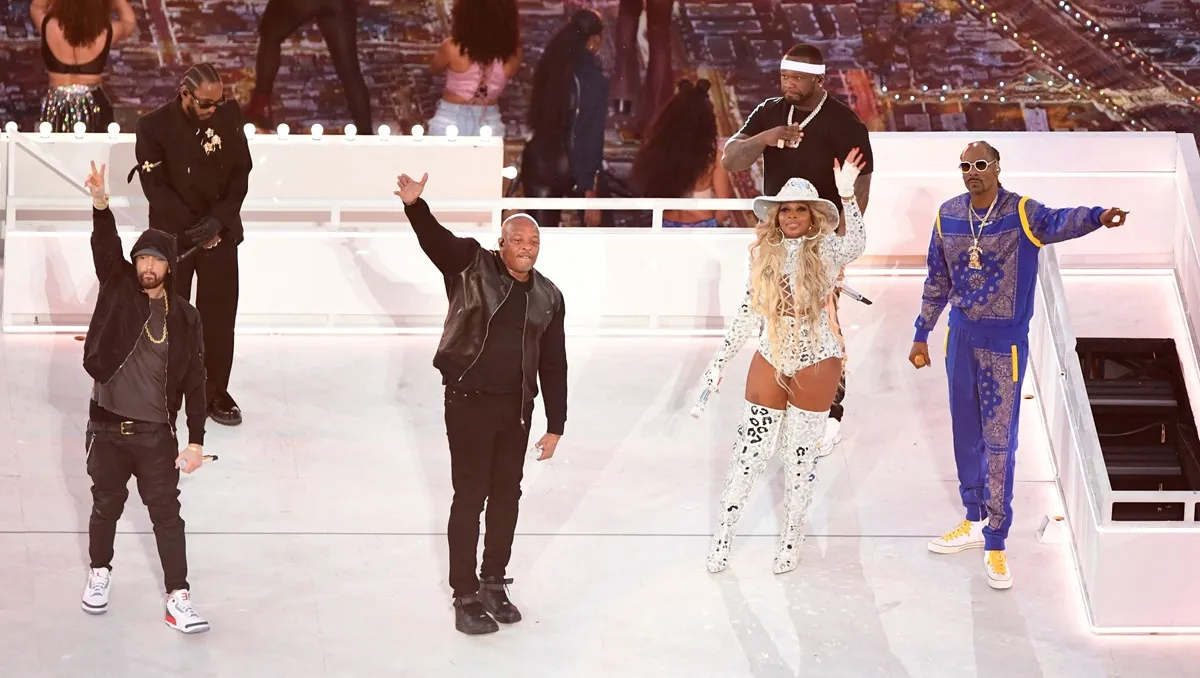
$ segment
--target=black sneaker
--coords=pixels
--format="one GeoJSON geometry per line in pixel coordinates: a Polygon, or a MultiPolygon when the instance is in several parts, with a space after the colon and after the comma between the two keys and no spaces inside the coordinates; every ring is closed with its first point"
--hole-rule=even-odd
{"type": "Polygon", "coordinates": [[[492,619],[481,602],[478,594],[455,597],[454,604],[456,619],[456,630],[468,635],[483,635],[497,632],[499,628],[496,621],[492,619]]]}
{"type": "Polygon", "coordinates": [[[485,577],[480,580],[479,598],[483,606],[487,611],[498,623],[511,624],[521,621],[522,617],[518,608],[512,603],[507,594],[506,586],[512,583],[512,578],[502,579],[492,577],[485,577]]]}

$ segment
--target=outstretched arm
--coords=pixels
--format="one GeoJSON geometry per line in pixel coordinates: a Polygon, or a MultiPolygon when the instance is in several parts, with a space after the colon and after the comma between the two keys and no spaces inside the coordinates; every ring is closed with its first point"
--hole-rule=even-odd
{"type": "Polygon", "coordinates": [[[1036,244],[1043,245],[1066,241],[1084,236],[1102,227],[1100,219],[1105,210],[1100,207],[1082,207],[1059,209],[1048,208],[1036,201],[1023,197],[1020,206],[1021,216],[1036,244]]]}
{"type": "Polygon", "coordinates": [[[475,239],[455,236],[437,221],[431,212],[427,203],[420,197],[428,177],[426,173],[420,181],[416,181],[407,175],[398,176],[397,183],[399,190],[393,193],[401,198],[404,204],[404,210],[422,249],[444,276],[456,275],[465,270],[481,246],[475,239]]]}
{"type": "Polygon", "coordinates": [[[915,323],[916,332],[914,338],[915,342],[927,343],[928,337],[935,326],[948,301],[952,285],[950,269],[945,258],[943,243],[940,231],[940,213],[938,219],[939,226],[932,232],[927,258],[928,272],[923,291],[921,312],[915,323]]]}

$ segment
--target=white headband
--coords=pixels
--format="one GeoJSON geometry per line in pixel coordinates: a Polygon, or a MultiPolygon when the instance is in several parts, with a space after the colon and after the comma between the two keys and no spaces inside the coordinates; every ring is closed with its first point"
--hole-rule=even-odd
{"type": "Polygon", "coordinates": [[[781,63],[781,70],[788,71],[793,71],[816,75],[825,75],[825,66],[822,64],[812,64],[804,62],[795,61],[784,58],[781,63]]]}

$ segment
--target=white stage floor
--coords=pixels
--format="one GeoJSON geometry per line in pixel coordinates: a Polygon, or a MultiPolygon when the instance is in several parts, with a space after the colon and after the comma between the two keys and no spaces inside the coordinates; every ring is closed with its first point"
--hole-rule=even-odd
{"type": "MultiPolygon", "coordinates": [[[[86,526],[90,503],[82,443],[89,383],[80,363],[82,343],[69,336],[0,336],[0,676],[224,676],[458,676],[637,677],[926,676],[957,678],[1193,676],[1200,659],[1200,637],[1094,637],[1085,627],[1067,546],[1038,544],[1036,526],[1060,506],[1035,402],[1026,399],[1009,552],[1016,585],[1005,593],[988,588],[979,551],[944,557],[926,552],[925,539],[954,527],[961,514],[949,437],[944,369],[915,371],[906,363],[922,280],[863,277],[852,280],[876,305],[847,304],[843,315],[852,360],[844,441],[818,468],[820,486],[799,569],[781,577],[770,572],[782,490],[776,461],[746,512],[729,571],[710,576],[703,563],[738,414],[749,346],[729,369],[723,390],[699,422],[688,417],[698,378],[719,339],[570,339],[570,418],[555,461],[529,465],[512,566],[513,593],[526,621],[476,639],[455,632],[446,575],[445,527],[451,491],[438,376],[431,365],[434,337],[322,338],[239,337],[232,391],[247,421],[232,430],[210,422],[207,451],[222,457],[183,482],[193,600],[214,626],[211,633],[187,638],[162,623],[161,574],[148,517],[133,490],[120,527],[110,612],[93,618],[78,609],[86,568],[86,526]]],[[[1067,285],[1078,335],[1175,336],[1174,307],[1133,315],[1171,288],[1167,278],[1068,278],[1067,285]]],[[[533,438],[545,429],[539,410],[533,438]]]]}

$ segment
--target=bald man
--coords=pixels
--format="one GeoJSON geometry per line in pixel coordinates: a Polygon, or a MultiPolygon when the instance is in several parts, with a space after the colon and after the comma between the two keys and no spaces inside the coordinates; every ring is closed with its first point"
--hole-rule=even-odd
{"type": "Polygon", "coordinates": [[[438,222],[421,196],[428,174],[417,181],[405,174],[397,178],[397,191],[422,250],[443,275],[449,302],[447,320],[433,363],[442,374],[445,387],[445,415],[454,493],[448,527],[450,585],[453,590],[457,630],[473,636],[498,631],[498,623],[516,623],[522,616],[506,595],[506,575],[517,520],[523,464],[540,376],[548,430],[537,443],[539,462],[553,457],[566,421],[567,369],[564,328],[565,305],[561,291],[534,268],[540,248],[538,223],[529,215],[516,214],[503,221],[497,250],[484,249],[475,238],[454,236],[438,222]],[[486,532],[481,570],[476,576],[479,518],[486,502],[486,532]]]}

